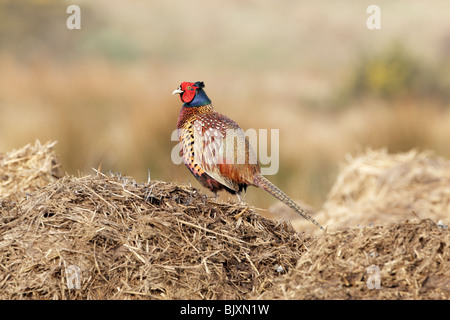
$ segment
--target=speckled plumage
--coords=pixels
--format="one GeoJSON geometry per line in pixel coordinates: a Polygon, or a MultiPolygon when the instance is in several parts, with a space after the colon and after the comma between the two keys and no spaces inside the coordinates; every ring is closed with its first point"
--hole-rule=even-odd
{"type": "Polygon", "coordinates": [[[256,158],[242,129],[231,119],[213,110],[212,105],[207,105],[196,107],[189,107],[183,106],[180,112],[177,128],[180,139],[182,157],[185,164],[202,185],[214,192],[224,189],[233,194],[245,190],[248,185],[252,185],[253,175],[260,172],[256,158]],[[237,150],[245,150],[241,155],[237,150]],[[239,162],[239,156],[244,159],[239,162]]]}
{"type": "Polygon", "coordinates": [[[260,187],[287,205],[306,219],[310,221],[324,231],[323,227],[282,191],[261,175],[256,156],[242,130],[235,121],[213,110],[210,100],[202,89],[204,86],[203,82],[184,82],[172,94],[178,93],[183,104],[179,115],[177,127],[181,146],[181,155],[185,164],[201,184],[216,194],[219,190],[225,190],[233,194],[238,194],[250,186],[260,187]]]}

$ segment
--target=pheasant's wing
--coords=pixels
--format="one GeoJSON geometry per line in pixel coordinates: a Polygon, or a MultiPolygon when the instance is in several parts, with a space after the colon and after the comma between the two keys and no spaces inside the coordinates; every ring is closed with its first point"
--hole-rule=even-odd
{"type": "Polygon", "coordinates": [[[219,165],[226,162],[226,156],[224,140],[226,136],[224,130],[220,130],[222,126],[218,123],[217,126],[209,126],[210,119],[206,117],[200,117],[193,123],[194,139],[194,162],[200,164],[201,168],[207,175],[232,190],[238,191],[239,187],[233,180],[222,174],[219,165]]]}
{"type": "Polygon", "coordinates": [[[225,185],[221,182],[216,180],[207,173],[205,171],[201,162],[199,162],[199,158],[194,156],[197,153],[194,151],[194,147],[196,144],[194,132],[194,125],[191,123],[187,123],[182,127],[178,129],[178,133],[180,140],[181,147],[180,151],[180,155],[183,161],[188,168],[191,172],[201,184],[208,188],[212,191],[215,192],[223,188],[223,186],[228,187],[225,185]]]}
{"type": "Polygon", "coordinates": [[[195,162],[201,164],[201,168],[211,177],[224,185],[230,189],[238,192],[240,189],[240,185],[247,185],[252,184],[254,172],[259,170],[255,155],[242,129],[232,120],[225,116],[218,113],[212,113],[205,115],[199,116],[193,124],[194,138],[194,156],[195,162]]]}

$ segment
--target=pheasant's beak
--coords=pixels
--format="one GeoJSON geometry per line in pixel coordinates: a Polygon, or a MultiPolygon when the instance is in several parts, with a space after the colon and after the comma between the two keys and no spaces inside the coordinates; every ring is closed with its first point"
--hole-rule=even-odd
{"type": "Polygon", "coordinates": [[[177,87],[177,89],[173,91],[172,95],[176,94],[180,94],[184,92],[183,89],[182,91],[180,86],[178,89],[177,87]]]}

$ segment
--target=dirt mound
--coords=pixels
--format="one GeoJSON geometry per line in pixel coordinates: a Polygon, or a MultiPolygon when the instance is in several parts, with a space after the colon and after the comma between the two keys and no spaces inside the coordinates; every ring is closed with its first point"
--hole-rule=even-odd
{"type": "Polygon", "coordinates": [[[138,185],[127,177],[98,175],[78,178],[67,176],[46,186],[18,204],[0,212],[0,299],[72,299],[76,298],[103,299],[153,298],[158,299],[242,299],[257,295],[270,286],[274,279],[291,268],[305,250],[304,241],[288,223],[280,223],[266,219],[254,213],[252,208],[234,203],[218,203],[202,195],[193,188],[155,181],[145,185],[138,185]],[[75,277],[72,271],[78,271],[79,285],[78,290],[69,290],[66,279],[75,277]]]}
{"type": "Polygon", "coordinates": [[[54,150],[55,142],[48,142],[43,145],[37,140],[34,145],[29,144],[17,150],[2,154],[0,154],[0,196],[3,200],[7,198],[12,197],[19,199],[27,193],[32,193],[36,188],[40,188],[61,177],[60,169],[61,165],[54,150]]]}
{"type": "Polygon", "coordinates": [[[156,181],[138,184],[130,177],[98,172],[82,177],[66,176],[59,178],[55,170],[60,167],[50,144],[38,144],[0,156],[0,170],[3,181],[0,205],[0,299],[318,299],[356,299],[377,298],[450,299],[450,232],[447,226],[449,203],[447,161],[430,157],[424,154],[389,155],[383,152],[368,154],[355,159],[339,177],[321,214],[328,213],[328,231],[316,237],[295,231],[290,223],[273,221],[259,216],[251,206],[229,202],[219,202],[188,186],[156,181]],[[415,211],[416,221],[399,221],[392,223],[387,219],[376,220],[378,211],[381,217],[396,215],[396,219],[402,219],[401,213],[415,211]],[[342,228],[347,221],[349,225],[363,222],[362,216],[377,224],[373,226],[342,228]],[[367,159],[378,160],[367,166],[367,159]],[[436,219],[441,217],[444,223],[436,224],[436,219]],[[435,219],[418,219],[424,215],[435,219]]]}
{"type": "MultiPolygon", "coordinates": [[[[343,165],[323,207],[314,217],[330,230],[336,230],[342,228],[386,224],[399,222],[414,218],[431,219],[436,222],[440,220],[448,224],[450,215],[450,161],[433,155],[430,151],[420,153],[414,150],[404,153],[388,154],[386,150],[368,150],[367,152],[356,157],[347,156],[347,163],[343,165]]],[[[293,224],[296,229],[315,231],[310,225],[301,219],[294,219],[293,224]]]]}
{"type": "Polygon", "coordinates": [[[260,297],[264,299],[450,299],[450,233],[448,229],[437,225],[432,220],[422,220],[417,222],[408,221],[386,226],[378,226],[350,229],[343,231],[328,233],[319,239],[299,260],[297,266],[282,278],[278,279],[272,288],[260,297]]]}

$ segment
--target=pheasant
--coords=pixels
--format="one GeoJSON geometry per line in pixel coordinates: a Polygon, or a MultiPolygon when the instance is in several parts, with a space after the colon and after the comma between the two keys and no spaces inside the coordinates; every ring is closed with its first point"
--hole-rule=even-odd
{"type": "Polygon", "coordinates": [[[256,156],[243,131],[236,122],[226,116],[214,111],[211,101],[203,90],[205,86],[203,82],[183,82],[172,94],[180,94],[180,98],[183,103],[179,116],[177,126],[178,134],[181,146],[180,154],[186,166],[201,184],[216,194],[221,190],[238,195],[249,186],[254,186],[263,189],[324,231],[322,226],[281,190],[262,175],[256,156]]]}

